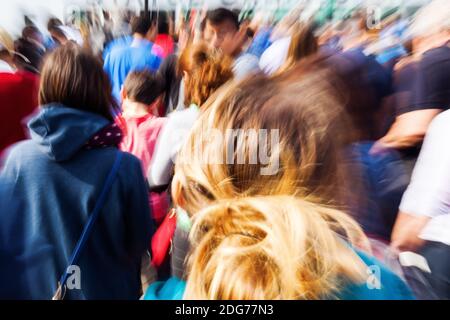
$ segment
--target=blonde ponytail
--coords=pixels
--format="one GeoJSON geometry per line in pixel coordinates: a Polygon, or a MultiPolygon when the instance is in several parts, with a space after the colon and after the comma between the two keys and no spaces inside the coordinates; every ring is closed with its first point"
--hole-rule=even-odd
{"type": "Polygon", "coordinates": [[[185,299],[247,300],[252,299],[262,300],[283,299],[311,299],[332,298],[338,291],[344,281],[359,282],[364,280],[365,266],[350,247],[355,242],[364,241],[365,237],[359,226],[347,215],[338,211],[320,206],[289,196],[265,196],[216,202],[193,216],[193,227],[191,231],[191,241],[193,250],[188,263],[188,278],[185,299]]]}

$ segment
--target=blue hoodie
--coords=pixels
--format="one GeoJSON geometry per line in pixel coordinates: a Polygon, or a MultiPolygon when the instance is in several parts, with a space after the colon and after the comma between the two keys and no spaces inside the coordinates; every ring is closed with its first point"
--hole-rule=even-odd
{"type": "MultiPolygon", "coordinates": [[[[119,150],[113,147],[89,150],[83,147],[87,141],[108,124],[108,120],[96,114],[56,105],[48,105],[41,109],[39,114],[28,123],[32,139],[21,143],[12,148],[0,177],[2,185],[12,186],[12,194],[9,198],[16,200],[18,206],[9,206],[0,214],[0,299],[51,299],[57,287],[57,283],[65,268],[102,188],[119,150]]],[[[140,271],[142,255],[148,247],[153,231],[145,182],[139,160],[130,154],[124,154],[118,174],[79,262],[81,289],[67,290],[66,299],[138,299],[141,293],[140,271]]]]}

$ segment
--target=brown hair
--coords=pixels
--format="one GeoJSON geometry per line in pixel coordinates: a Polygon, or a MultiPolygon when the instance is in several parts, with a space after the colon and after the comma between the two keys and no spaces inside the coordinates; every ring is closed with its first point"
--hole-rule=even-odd
{"type": "Polygon", "coordinates": [[[225,8],[218,8],[207,13],[206,17],[202,23],[202,28],[203,30],[205,26],[207,21],[213,25],[219,25],[223,23],[228,21],[233,24],[236,29],[237,30],[238,30],[240,26],[239,19],[238,15],[234,12],[225,8]]]}
{"type": "Polygon", "coordinates": [[[132,34],[136,33],[141,35],[145,37],[150,30],[155,24],[149,16],[145,14],[131,18],[131,28],[132,34]]]}
{"type": "Polygon", "coordinates": [[[195,103],[199,107],[203,105],[213,92],[233,77],[232,64],[229,58],[217,52],[211,50],[203,43],[188,46],[182,53],[179,59],[178,67],[180,73],[186,72],[188,76],[185,80],[185,104],[195,103]]]}
{"type": "Polygon", "coordinates": [[[312,56],[318,52],[318,40],[314,32],[314,25],[311,23],[296,23],[293,27],[293,33],[285,65],[282,67],[281,71],[287,70],[291,68],[302,59],[312,56]]]}
{"type": "Polygon", "coordinates": [[[87,111],[99,114],[111,121],[113,120],[112,112],[118,109],[117,103],[112,95],[112,91],[111,84],[108,77],[104,71],[101,62],[92,53],[72,43],[69,43],[58,48],[47,57],[43,66],[40,82],[39,99],[39,104],[43,106],[53,103],[58,103],[73,108],[87,111]]]}
{"type": "Polygon", "coordinates": [[[124,85],[124,90],[130,100],[148,105],[152,104],[161,94],[163,90],[160,78],[148,70],[144,70],[142,71],[134,71],[129,74],[126,79],[124,85]]]}

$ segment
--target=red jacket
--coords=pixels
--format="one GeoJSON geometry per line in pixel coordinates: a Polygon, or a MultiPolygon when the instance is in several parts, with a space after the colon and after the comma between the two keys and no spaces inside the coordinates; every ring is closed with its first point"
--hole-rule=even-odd
{"type": "Polygon", "coordinates": [[[0,157],[5,149],[11,145],[27,138],[27,131],[26,126],[23,122],[25,118],[35,111],[38,105],[38,97],[39,79],[36,75],[23,71],[19,71],[14,73],[0,72],[0,157]]]}

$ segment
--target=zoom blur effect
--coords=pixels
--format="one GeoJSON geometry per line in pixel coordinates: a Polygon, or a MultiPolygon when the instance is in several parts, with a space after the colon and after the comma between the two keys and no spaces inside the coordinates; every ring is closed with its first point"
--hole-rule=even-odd
{"type": "Polygon", "coordinates": [[[136,300],[199,299],[237,300],[296,299],[450,299],[450,27],[450,0],[387,1],[383,0],[258,1],[226,0],[171,1],[15,0],[1,7],[0,17],[0,299],[136,300]]]}

